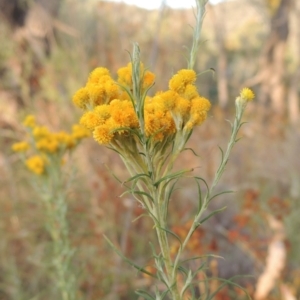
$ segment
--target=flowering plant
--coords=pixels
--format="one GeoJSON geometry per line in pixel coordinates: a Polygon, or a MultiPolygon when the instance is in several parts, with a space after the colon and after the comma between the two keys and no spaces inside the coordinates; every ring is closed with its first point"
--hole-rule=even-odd
{"type": "MultiPolygon", "coordinates": [[[[173,170],[174,163],[179,154],[184,150],[195,126],[201,125],[205,120],[211,103],[199,94],[195,85],[196,75],[195,71],[190,69],[182,69],[169,80],[169,91],[159,92],[152,97],[147,96],[147,91],[154,83],[154,76],[150,71],[145,71],[143,65],[139,60],[139,48],[135,44],[133,62],[118,71],[119,78],[117,82],[113,81],[106,68],[97,68],[91,73],[86,85],[75,93],[72,101],[85,111],[79,123],[92,131],[93,137],[99,144],[104,145],[119,154],[131,176],[122,184],[128,189],[123,195],[130,193],[142,206],[153,221],[161,253],[154,253],[157,272],[153,274],[124,257],[106,237],[111,246],[128,262],[141,271],[162,281],[168,287],[160,296],[171,294],[173,299],[183,299],[186,290],[192,285],[195,274],[183,268],[180,258],[194,231],[208,218],[219,211],[215,211],[206,217],[202,217],[211,200],[217,196],[213,192],[225,168],[231,150],[237,140],[237,134],[242,124],[241,120],[246,104],[254,98],[253,92],[249,88],[244,88],[236,100],[236,116],[232,129],[232,134],[226,152],[222,154],[222,159],[210,188],[203,178],[195,177],[199,189],[198,208],[194,215],[194,219],[186,236],[183,241],[167,227],[168,207],[177,182],[181,178],[194,170],[188,169],[177,171],[173,170]],[[175,237],[179,244],[174,260],[171,254],[169,243],[169,236],[175,237]],[[180,291],[177,280],[177,273],[184,270],[186,276],[186,282],[180,291]],[[201,183],[207,188],[205,196],[202,195],[201,183]]],[[[137,292],[147,299],[154,299],[143,291],[137,292]]],[[[157,290],[156,299],[161,299],[159,295],[157,290]]]]}
{"type": "Polygon", "coordinates": [[[210,187],[203,178],[194,176],[198,189],[198,207],[195,212],[187,234],[183,239],[170,230],[168,222],[168,209],[172,195],[175,190],[177,181],[184,176],[190,175],[193,169],[174,171],[174,164],[180,153],[186,149],[186,145],[195,127],[201,125],[205,120],[211,105],[208,99],[199,94],[196,85],[197,74],[193,69],[199,44],[199,37],[205,8],[206,0],[197,0],[197,22],[194,33],[194,38],[187,69],[180,70],[169,80],[169,90],[157,92],[152,98],[148,94],[149,89],[154,85],[155,75],[145,68],[140,59],[140,50],[137,44],[134,44],[131,62],[126,66],[118,70],[118,78],[116,82],[111,76],[108,69],[100,67],[92,71],[85,86],[77,91],[73,98],[73,103],[84,111],[79,123],[92,132],[94,140],[114,151],[121,157],[130,175],[128,179],[122,183],[127,189],[123,195],[129,193],[142,205],[146,213],[153,221],[159,247],[158,253],[153,246],[153,254],[156,266],[156,274],[152,273],[127,258],[105,237],[117,253],[138,270],[156,278],[164,284],[166,288],[162,291],[157,288],[155,297],[144,290],[136,292],[146,299],[162,299],[168,295],[174,300],[185,299],[188,290],[194,295],[193,286],[196,274],[205,267],[201,265],[195,272],[186,268],[182,258],[182,254],[195,230],[205,222],[211,216],[220,211],[215,211],[207,216],[203,215],[212,199],[216,197],[214,190],[225,168],[231,150],[237,140],[237,134],[242,124],[242,116],[247,103],[255,97],[253,93],[249,88],[244,88],[236,100],[236,116],[233,124],[231,137],[226,151],[222,153],[222,160],[210,187]],[[175,255],[171,254],[169,238],[176,238],[179,246],[175,255]],[[178,272],[182,272],[186,278],[182,287],[178,285],[178,272]]]}
{"type": "Polygon", "coordinates": [[[52,240],[52,249],[51,262],[53,277],[56,289],[60,294],[60,299],[65,300],[73,300],[77,299],[77,290],[76,277],[72,269],[72,260],[74,252],[69,240],[69,228],[66,215],[68,210],[67,199],[68,187],[72,177],[67,176],[63,168],[65,156],[73,151],[82,139],[89,136],[89,131],[78,124],[73,125],[72,133],[68,133],[64,131],[56,132],[50,131],[47,127],[37,125],[34,115],[28,115],[23,122],[27,132],[26,140],[13,144],[12,150],[19,153],[28,170],[33,174],[31,182],[43,203],[45,210],[45,224],[50,236],[52,240]]]}

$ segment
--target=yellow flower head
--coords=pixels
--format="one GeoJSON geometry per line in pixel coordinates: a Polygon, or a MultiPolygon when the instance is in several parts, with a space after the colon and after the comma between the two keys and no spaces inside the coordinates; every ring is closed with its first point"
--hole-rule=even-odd
{"type": "Polygon", "coordinates": [[[155,75],[151,72],[150,71],[146,71],[143,78],[143,83],[141,84],[143,84],[142,88],[145,89],[149,88],[154,82],[155,78],[155,75]]]}
{"type": "Polygon", "coordinates": [[[38,155],[36,155],[29,158],[25,161],[25,163],[28,169],[32,172],[38,175],[42,175],[44,173],[45,169],[45,159],[42,159],[44,158],[38,155]]]}
{"type": "Polygon", "coordinates": [[[120,89],[118,85],[112,80],[109,80],[104,83],[104,88],[108,102],[107,100],[106,103],[109,102],[114,99],[118,98],[118,97],[120,93],[120,89]]]}
{"type": "Polygon", "coordinates": [[[116,99],[110,103],[110,113],[113,120],[117,126],[118,127],[125,127],[134,128],[138,127],[139,123],[136,115],[131,101],[127,100],[123,100],[123,101],[116,99]]]}
{"type": "Polygon", "coordinates": [[[190,109],[191,114],[197,113],[202,111],[206,111],[207,112],[210,108],[211,106],[210,101],[203,97],[198,97],[191,100],[191,111],[190,109]]]}
{"type": "Polygon", "coordinates": [[[155,140],[162,141],[164,137],[164,135],[162,131],[164,130],[160,121],[161,120],[157,118],[160,114],[162,118],[162,114],[156,113],[158,114],[149,114],[145,115],[145,132],[147,137],[153,137],[155,140]]]}
{"type": "Polygon", "coordinates": [[[109,144],[114,137],[114,133],[113,132],[114,128],[107,123],[96,127],[94,131],[93,132],[93,136],[96,141],[100,144],[109,144]]]}
{"type": "Polygon", "coordinates": [[[187,84],[185,88],[184,92],[182,96],[187,99],[190,100],[196,97],[199,97],[198,90],[197,92],[197,87],[195,85],[191,84],[187,84]]]}
{"type": "Polygon", "coordinates": [[[63,148],[72,149],[76,144],[76,142],[72,135],[69,134],[63,131],[61,131],[59,132],[54,134],[54,136],[58,143],[59,144],[59,148],[63,148]]]}
{"type": "Polygon", "coordinates": [[[168,91],[161,93],[157,94],[155,98],[156,98],[162,102],[166,110],[173,110],[176,104],[177,100],[179,96],[177,93],[171,90],[168,90],[168,91]]]}
{"type": "Polygon", "coordinates": [[[184,119],[188,113],[190,108],[190,101],[182,97],[178,97],[176,100],[175,106],[173,112],[174,110],[174,113],[179,115],[184,119]]]}
{"type": "Polygon", "coordinates": [[[119,87],[109,75],[104,75],[96,81],[89,81],[86,86],[86,88],[88,91],[90,100],[90,104],[94,107],[100,105],[109,103],[112,100],[118,97],[120,93],[119,88],[119,87]]]}
{"type": "Polygon", "coordinates": [[[98,84],[100,80],[102,80],[104,76],[109,76],[110,78],[110,74],[109,70],[103,67],[98,67],[91,72],[89,76],[87,84],[88,83],[98,84]]]}
{"type": "Polygon", "coordinates": [[[195,81],[197,76],[194,70],[187,69],[183,69],[179,71],[178,72],[178,73],[173,76],[169,82],[169,89],[175,91],[179,93],[184,93],[185,89],[188,84],[194,84],[195,81]]]}
{"type": "Polygon", "coordinates": [[[198,97],[191,100],[190,117],[188,121],[185,126],[186,131],[187,130],[191,130],[194,126],[199,125],[201,125],[205,120],[207,116],[207,113],[211,106],[210,102],[205,98],[203,97],[198,97]]]}
{"type": "Polygon", "coordinates": [[[80,120],[80,124],[86,128],[90,130],[94,130],[94,128],[104,123],[103,119],[94,111],[89,111],[85,113],[84,113],[80,120]]]}
{"type": "Polygon", "coordinates": [[[87,109],[88,105],[89,105],[90,99],[89,90],[85,87],[81,88],[80,88],[74,95],[72,99],[74,104],[78,107],[82,109],[87,109]]]}
{"type": "Polygon", "coordinates": [[[145,132],[147,137],[151,137],[157,141],[162,141],[164,137],[171,134],[175,132],[174,122],[170,113],[165,109],[160,97],[156,96],[152,99],[148,98],[145,104],[145,132]]]}
{"type": "Polygon", "coordinates": [[[15,152],[25,152],[30,148],[29,144],[25,141],[21,142],[15,143],[12,145],[12,150],[15,152]]]}
{"type": "Polygon", "coordinates": [[[157,94],[154,98],[155,101],[162,103],[165,110],[170,112],[174,120],[176,127],[177,130],[181,130],[183,122],[188,118],[189,110],[191,105],[189,100],[185,98],[180,96],[177,92],[170,90],[165,92],[157,94]]]}
{"type": "Polygon", "coordinates": [[[255,95],[253,91],[251,89],[247,88],[243,88],[240,93],[240,97],[248,102],[252,101],[254,99],[255,95]]]}
{"type": "Polygon", "coordinates": [[[111,117],[111,109],[110,105],[101,105],[96,107],[95,106],[94,111],[101,120],[101,123],[103,123],[108,119],[111,117]]]}
{"type": "MultiPolygon", "coordinates": [[[[132,81],[132,63],[130,63],[125,67],[120,68],[117,72],[118,76],[118,82],[122,85],[128,87],[132,87],[133,82],[132,81]]],[[[142,80],[142,89],[146,89],[150,87],[154,82],[155,78],[155,76],[152,72],[148,71],[144,71],[144,67],[143,63],[140,63],[140,76],[143,76],[141,82],[142,80]]]]}
{"type": "Polygon", "coordinates": [[[29,115],[24,119],[23,124],[25,127],[34,128],[36,125],[36,120],[34,116],[33,115],[29,115]]]}
{"type": "Polygon", "coordinates": [[[59,147],[59,143],[55,136],[51,134],[47,137],[39,139],[36,143],[36,148],[40,151],[48,153],[54,153],[58,151],[59,147]]]}
{"type": "Polygon", "coordinates": [[[87,91],[88,89],[89,101],[90,103],[93,107],[98,105],[105,104],[105,90],[103,85],[95,84],[94,83],[86,86],[87,91]]]}
{"type": "Polygon", "coordinates": [[[50,132],[48,128],[44,126],[39,126],[35,127],[33,131],[33,135],[36,140],[47,137],[50,135],[50,132]]]}
{"type": "Polygon", "coordinates": [[[133,86],[132,85],[132,64],[130,63],[125,67],[120,68],[117,72],[118,76],[118,82],[122,85],[129,87],[133,86]]]}

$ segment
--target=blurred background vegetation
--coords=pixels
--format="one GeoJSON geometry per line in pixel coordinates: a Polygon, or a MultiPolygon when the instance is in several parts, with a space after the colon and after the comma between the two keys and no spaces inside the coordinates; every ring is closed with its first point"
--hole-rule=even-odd
{"type": "MultiPolygon", "coordinates": [[[[224,260],[210,260],[210,275],[227,278],[237,274],[252,274],[251,278],[241,279],[240,283],[257,299],[300,299],[300,293],[300,204],[300,145],[299,114],[300,72],[300,0],[231,0],[214,5],[208,4],[196,70],[200,75],[197,84],[201,94],[210,99],[213,105],[208,121],[194,132],[190,145],[201,157],[196,157],[189,153],[182,155],[178,167],[194,166],[199,174],[210,181],[220,159],[219,146],[224,147],[230,134],[230,127],[226,120],[232,118],[235,98],[242,87],[247,86],[255,90],[256,100],[248,108],[245,118],[248,122],[242,129],[243,139],[237,144],[220,185],[220,190],[229,189],[237,192],[229,196],[222,196],[213,203],[214,208],[226,204],[227,210],[213,218],[196,233],[188,251],[191,256],[212,253],[224,256],[224,260]],[[273,259],[279,265],[270,270],[268,263],[273,259]],[[254,292],[264,287],[260,296],[254,292]]],[[[42,206],[28,181],[28,175],[17,155],[11,152],[11,145],[25,135],[20,122],[27,113],[36,115],[39,122],[56,130],[69,128],[78,121],[80,113],[73,105],[71,99],[75,91],[84,85],[90,71],[97,66],[107,67],[114,76],[117,69],[127,64],[133,41],[139,43],[144,64],[157,75],[153,91],[167,89],[168,80],[178,70],[186,66],[186,48],[191,45],[194,17],[192,9],[173,10],[163,4],[159,10],[148,10],[120,3],[92,0],[0,0],[0,216],[0,300],[56,299],[47,270],[50,238],[44,227],[42,206]]],[[[75,265],[80,283],[80,291],[82,299],[139,299],[133,294],[136,288],[152,286],[151,279],[137,273],[114,254],[103,239],[105,232],[126,255],[143,265],[152,264],[148,241],[152,241],[152,225],[145,219],[132,222],[144,210],[130,198],[122,199],[118,197],[124,190],[105,168],[107,164],[120,178],[126,178],[126,171],[115,154],[89,140],[82,145],[73,158],[72,163],[78,171],[69,198],[69,220],[72,234],[71,241],[77,249],[75,265]]],[[[171,206],[171,229],[182,235],[194,208],[196,192],[190,182],[184,180],[171,206]]],[[[244,299],[243,293],[226,287],[215,299],[244,299]]]]}

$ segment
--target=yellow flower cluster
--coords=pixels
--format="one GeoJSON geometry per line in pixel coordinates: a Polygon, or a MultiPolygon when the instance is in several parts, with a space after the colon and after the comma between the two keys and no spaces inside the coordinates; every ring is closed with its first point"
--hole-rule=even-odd
{"type": "Polygon", "coordinates": [[[30,171],[38,175],[42,175],[44,173],[46,161],[45,158],[39,155],[35,155],[33,156],[32,156],[25,161],[25,164],[30,171]]]}
{"type": "Polygon", "coordinates": [[[49,156],[54,155],[58,155],[62,156],[67,150],[71,150],[73,148],[78,144],[80,140],[90,135],[90,132],[85,128],[77,124],[72,126],[72,131],[70,134],[66,132],[62,131],[58,132],[51,132],[47,127],[43,126],[39,126],[36,124],[35,117],[29,114],[24,120],[23,124],[28,130],[30,143],[26,141],[19,142],[12,145],[12,150],[16,152],[25,152],[31,149],[36,154],[25,160],[25,164],[29,170],[38,175],[44,174],[46,164],[49,160],[49,156]]]}
{"type": "MultiPolygon", "coordinates": [[[[134,130],[140,130],[140,121],[137,114],[137,107],[136,102],[142,99],[134,99],[132,92],[133,88],[133,76],[131,63],[117,71],[118,76],[117,83],[111,78],[107,69],[103,68],[97,68],[91,73],[85,86],[77,91],[73,97],[74,104],[85,111],[79,123],[93,132],[93,136],[96,141],[101,144],[110,144],[129,135],[134,130]],[[99,93],[95,92],[97,89],[99,93]]],[[[143,131],[148,138],[152,138],[155,141],[161,141],[179,131],[191,131],[195,125],[200,125],[206,119],[210,104],[208,100],[200,96],[195,85],[196,78],[196,74],[193,70],[183,69],[171,78],[168,91],[156,93],[153,97],[145,96],[143,120],[144,126],[143,131]]],[[[140,90],[142,95],[153,85],[155,77],[153,73],[144,69],[142,62],[139,69],[140,78],[140,90]]]]}
{"type": "Polygon", "coordinates": [[[29,146],[28,142],[24,141],[22,142],[18,142],[13,144],[12,146],[12,150],[15,152],[25,152],[30,148],[30,144],[29,146]]]}
{"type": "Polygon", "coordinates": [[[247,106],[248,102],[250,102],[255,98],[255,94],[254,93],[251,89],[247,88],[243,88],[240,93],[240,94],[236,99],[235,104],[236,102],[236,107],[239,112],[242,113],[242,112],[245,108],[247,106]]]}
{"type": "Polygon", "coordinates": [[[119,86],[113,81],[111,77],[108,69],[104,68],[96,68],[90,75],[87,82],[85,87],[79,89],[73,97],[73,101],[75,105],[83,109],[87,109],[95,107],[95,106],[109,103],[112,100],[119,97],[119,86]]]}
{"type": "Polygon", "coordinates": [[[188,131],[192,130],[194,126],[201,125],[207,117],[207,113],[211,105],[209,101],[205,98],[200,96],[195,85],[196,78],[196,74],[194,70],[183,69],[173,76],[169,82],[169,91],[162,93],[158,96],[161,102],[166,110],[171,112],[177,131],[184,130],[188,131]]]}
{"type": "Polygon", "coordinates": [[[240,93],[240,97],[244,99],[249,102],[250,101],[252,101],[254,99],[255,95],[253,91],[251,89],[247,88],[243,88],[240,93]]]}

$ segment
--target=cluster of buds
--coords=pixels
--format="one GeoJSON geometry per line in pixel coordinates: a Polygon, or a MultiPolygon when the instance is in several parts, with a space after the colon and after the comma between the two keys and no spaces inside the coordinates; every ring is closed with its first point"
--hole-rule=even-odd
{"type": "Polygon", "coordinates": [[[43,175],[46,171],[46,166],[55,159],[59,159],[61,161],[64,154],[68,151],[70,151],[75,148],[82,139],[90,135],[89,131],[77,124],[73,125],[71,134],[64,131],[52,132],[45,126],[37,126],[34,115],[30,115],[25,118],[23,124],[27,130],[28,134],[26,140],[15,143],[11,146],[13,151],[26,154],[31,153],[24,156],[25,164],[29,170],[38,175],[43,175]]]}
{"type": "Polygon", "coordinates": [[[202,124],[205,119],[210,106],[210,102],[199,94],[195,85],[197,75],[194,70],[186,69],[181,70],[170,79],[169,84],[169,90],[157,92],[153,97],[148,96],[147,92],[154,83],[155,75],[144,68],[143,64],[139,62],[138,79],[138,96],[135,92],[134,79],[136,75],[132,62],[118,70],[118,78],[115,82],[106,68],[99,67],[92,71],[85,86],[77,91],[73,97],[74,104],[85,111],[79,122],[88,129],[92,131],[94,139],[100,144],[113,145],[128,141],[142,134],[154,143],[162,143],[179,133],[183,132],[187,135],[196,126],[202,124]],[[139,103],[143,103],[142,107],[139,103]]]}

